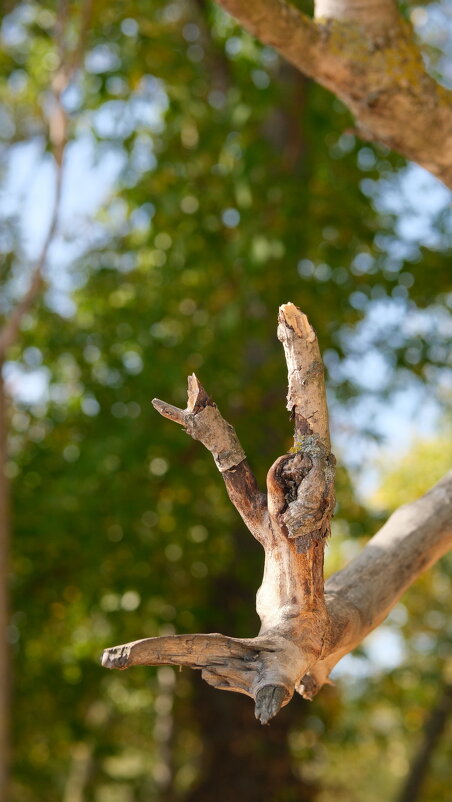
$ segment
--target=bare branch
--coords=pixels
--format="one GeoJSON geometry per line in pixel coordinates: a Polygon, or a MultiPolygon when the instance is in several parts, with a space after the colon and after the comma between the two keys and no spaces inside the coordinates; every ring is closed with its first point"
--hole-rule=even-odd
{"type": "Polygon", "coordinates": [[[279,312],[278,339],[283,343],[288,372],[288,385],[287,408],[295,420],[295,447],[297,447],[297,439],[309,434],[317,434],[326,448],[330,449],[330,438],[323,365],[316,334],[305,315],[291,302],[281,306],[279,312]]]}
{"type": "Polygon", "coordinates": [[[284,528],[288,537],[296,539],[298,551],[305,552],[312,542],[320,542],[329,535],[330,521],[334,505],[334,458],[330,453],[330,439],[323,367],[316,335],[304,314],[293,304],[289,303],[280,307],[278,322],[278,337],[283,345],[287,364],[289,389],[287,406],[295,422],[294,453],[278,459],[269,471],[267,479],[269,512],[276,525],[284,528]]]}
{"type": "Polygon", "coordinates": [[[262,624],[257,638],[239,639],[217,634],[149,638],[105,650],[102,661],[105,667],[122,669],[134,665],[158,665],[164,663],[201,669],[203,678],[215,688],[243,693],[255,698],[255,716],[265,724],[290,700],[295,690],[309,700],[317,693],[340,658],[355,647],[384,618],[410,583],[447,550],[452,540],[452,471],[421,499],[396,511],[355,560],[328,580],[324,595],[323,576],[323,552],[334,502],[333,488],[334,458],[328,450],[329,434],[322,366],[316,336],[305,316],[291,303],[280,308],[278,334],[283,343],[288,367],[289,383],[288,406],[295,420],[295,449],[276,460],[267,475],[267,506],[261,498],[233,428],[228,424],[195,376],[189,377],[188,406],[184,411],[160,401],[152,402],[159,413],[180,424],[211,451],[224,478],[231,499],[265,551],[264,577],[256,598],[256,608],[262,624]]]}
{"type": "Polygon", "coordinates": [[[230,498],[250,531],[258,540],[262,540],[265,527],[266,504],[265,495],[258,490],[257,483],[249,465],[234,428],[223,418],[217,406],[209,396],[195,375],[193,373],[188,379],[188,402],[186,410],[182,410],[158,399],[152,401],[154,408],[163,416],[183,426],[193,439],[199,440],[213,455],[215,462],[223,477],[230,498]]]}
{"type": "Polygon", "coordinates": [[[260,493],[234,430],[222,417],[217,407],[194,375],[189,377],[187,409],[183,410],[156,399],[152,405],[165,417],[182,425],[193,438],[199,440],[211,451],[224,479],[231,500],[254,536],[262,543],[265,551],[264,578],[256,600],[256,608],[261,620],[260,635],[253,639],[234,639],[221,635],[194,635],[147,639],[106,650],[102,663],[108,668],[123,668],[133,665],[169,663],[201,668],[206,681],[218,688],[246,693],[254,698],[256,718],[266,724],[301,686],[301,682],[321,656],[328,624],[323,588],[323,551],[333,504],[332,486],[334,473],[334,459],[327,449],[329,434],[322,366],[316,336],[303,314],[293,304],[286,304],[280,311],[278,334],[285,347],[289,378],[289,408],[294,415],[296,432],[294,453],[282,456],[270,469],[267,481],[268,497],[260,493]]]}

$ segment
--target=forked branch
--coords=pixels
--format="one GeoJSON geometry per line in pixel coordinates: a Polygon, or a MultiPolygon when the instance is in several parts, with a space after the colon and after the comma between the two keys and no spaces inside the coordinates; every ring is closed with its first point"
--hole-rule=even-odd
{"type": "Polygon", "coordinates": [[[378,625],[415,577],[446,551],[452,538],[452,472],[422,499],[397,512],[351,564],[328,581],[324,595],[323,554],[334,505],[334,456],[330,453],[328,419],[322,363],[317,338],[305,315],[290,302],[279,309],[278,336],[283,345],[288,369],[288,408],[295,423],[294,448],[273,463],[267,475],[267,494],[260,492],[233,427],[226,421],[195,376],[189,376],[187,409],[183,410],[156,399],[152,403],[162,415],[179,424],[211,452],[225,482],[228,494],[252,534],[258,539],[265,551],[264,577],[255,602],[262,626],[256,638],[239,639],[217,634],[201,634],[148,638],[105,650],[102,660],[104,667],[123,669],[135,665],[179,665],[200,669],[205,680],[216,688],[244,693],[254,698],[256,717],[265,724],[291,699],[295,690],[310,700],[327,680],[331,670],[342,656],[355,647],[369,631],[378,625]]]}

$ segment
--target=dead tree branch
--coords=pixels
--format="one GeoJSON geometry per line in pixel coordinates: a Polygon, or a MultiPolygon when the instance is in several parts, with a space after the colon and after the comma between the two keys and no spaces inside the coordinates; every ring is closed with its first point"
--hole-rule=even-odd
{"type": "Polygon", "coordinates": [[[201,669],[203,678],[216,688],[244,693],[254,698],[256,717],[265,724],[291,699],[295,690],[309,700],[316,694],[339,659],[354,648],[384,618],[410,583],[447,550],[452,539],[452,472],[421,499],[398,510],[351,564],[328,580],[324,594],[323,557],[334,504],[334,458],[329,449],[329,430],[322,361],[316,336],[305,315],[290,302],[279,309],[278,336],[283,344],[288,370],[288,406],[295,426],[294,449],[276,460],[267,475],[267,495],[260,492],[233,427],[224,420],[217,407],[194,375],[188,378],[188,407],[183,410],[156,399],[152,405],[165,417],[183,426],[189,435],[200,442],[212,453],[231,499],[251,533],[262,545],[265,552],[264,578],[255,600],[262,627],[256,638],[239,639],[217,634],[196,634],[149,638],[105,650],[101,661],[105,667],[123,669],[136,665],[178,665],[201,669]]]}

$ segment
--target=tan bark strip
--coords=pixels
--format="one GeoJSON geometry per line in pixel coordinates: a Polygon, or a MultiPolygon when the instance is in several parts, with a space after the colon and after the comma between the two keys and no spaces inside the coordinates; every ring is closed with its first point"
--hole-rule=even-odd
{"type": "Polygon", "coordinates": [[[308,434],[317,434],[328,451],[330,447],[329,425],[323,365],[316,333],[305,315],[292,303],[286,303],[280,307],[279,311],[277,335],[283,346],[288,370],[288,385],[287,408],[295,420],[295,449],[297,445],[296,438],[308,434]]]}
{"type": "Polygon", "coordinates": [[[335,461],[330,452],[330,441],[328,415],[323,366],[316,334],[306,317],[294,304],[288,303],[280,306],[277,334],[283,345],[288,371],[288,388],[287,407],[294,420],[294,453],[279,458],[270,469],[267,479],[269,511],[275,526],[280,528],[287,537],[296,541],[297,551],[301,553],[306,552],[313,542],[321,542],[329,535],[331,517],[334,507],[334,475],[335,461]]]}
{"type": "Polygon", "coordinates": [[[218,4],[235,17],[243,27],[262,42],[275,48],[285,58],[302,72],[335,94],[349,107],[357,122],[357,131],[363,138],[380,142],[421,165],[448,185],[452,187],[452,92],[437,84],[427,73],[411,27],[384,2],[381,15],[375,3],[347,3],[343,0],[318,5],[315,20],[304,15],[284,0],[217,0],[218,4]]]}

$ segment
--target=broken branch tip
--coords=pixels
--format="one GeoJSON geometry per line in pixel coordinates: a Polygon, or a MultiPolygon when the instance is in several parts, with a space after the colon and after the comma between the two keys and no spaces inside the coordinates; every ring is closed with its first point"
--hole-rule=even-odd
{"type": "Polygon", "coordinates": [[[316,338],[316,334],[307,317],[296,305],[291,302],[279,306],[279,314],[278,318],[281,325],[290,327],[295,333],[295,334],[309,342],[313,342],[316,338]]]}

